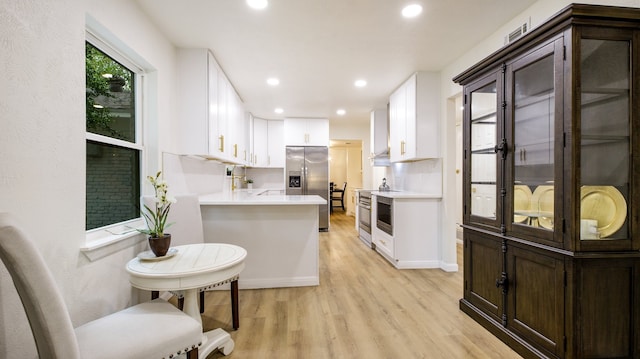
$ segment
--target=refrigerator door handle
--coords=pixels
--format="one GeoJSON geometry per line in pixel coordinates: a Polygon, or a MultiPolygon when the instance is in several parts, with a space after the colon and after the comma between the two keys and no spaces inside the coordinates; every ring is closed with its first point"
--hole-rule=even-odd
{"type": "Polygon", "coordinates": [[[306,165],[303,165],[301,168],[301,172],[302,176],[301,181],[302,190],[302,194],[305,195],[307,194],[307,169],[306,165]]]}

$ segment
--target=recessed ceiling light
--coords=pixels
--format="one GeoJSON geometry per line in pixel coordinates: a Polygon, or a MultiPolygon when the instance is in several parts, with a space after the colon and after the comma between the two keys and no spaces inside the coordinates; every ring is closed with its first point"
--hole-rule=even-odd
{"type": "Polygon", "coordinates": [[[285,111],[281,108],[275,108],[274,112],[280,114],[281,114],[285,111]]]}
{"type": "Polygon", "coordinates": [[[336,112],[337,114],[341,116],[346,114],[346,111],[343,109],[338,109],[336,112]]]}
{"type": "Polygon", "coordinates": [[[366,80],[360,79],[361,80],[356,80],[354,84],[357,87],[365,87],[367,85],[367,81],[366,80]]]}
{"type": "Polygon", "coordinates": [[[403,16],[407,18],[412,18],[418,16],[422,11],[422,6],[418,4],[412,4],[403,8],[402,13],[403,16]]]}
{"type": "Polygon", "coordinates": [[[276,86],[279,85],[280,81],[278,78],[269,78],[268,80],[267,78],[267,83],[272,86],[276,86]]]}
{"type": "Polygon", "coordinates": [[[266,8],[268,4],[268,0],[246,0],[247,5],[254,9],[256,9],[260,10],[266,8]]]}

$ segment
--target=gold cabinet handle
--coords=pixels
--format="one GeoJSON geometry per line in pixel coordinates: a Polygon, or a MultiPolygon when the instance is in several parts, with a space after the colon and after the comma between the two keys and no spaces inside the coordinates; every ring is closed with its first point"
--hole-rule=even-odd
{"type": "Polygon", "coordinates": [[[236,157],[237,159],[238,155],[238,145],[236,144],[234,144],[234,157],[236,157]]]}
{"type": "Polygon", "coordinates": [[[405,153],[405,141],[401,141],[401,155],[404,155],[405,153]]]}
{"type": "Polygon", "coordinates": [[[224,152],[224,135],[220,135],[219,138],[219,150],[220,152],[224,152]]]}

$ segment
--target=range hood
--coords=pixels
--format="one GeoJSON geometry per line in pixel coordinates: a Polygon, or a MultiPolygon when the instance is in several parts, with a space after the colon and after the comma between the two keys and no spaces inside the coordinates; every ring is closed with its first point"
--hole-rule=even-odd
{"type": "Polygon", "coordinates": [[[390,162],[389,149],[387,148],[386,150],[378,153],[375,153],[371,158],[370,156],[370,160],[373,166],[383,166],[385,167],[390,166],[390,162]]]}

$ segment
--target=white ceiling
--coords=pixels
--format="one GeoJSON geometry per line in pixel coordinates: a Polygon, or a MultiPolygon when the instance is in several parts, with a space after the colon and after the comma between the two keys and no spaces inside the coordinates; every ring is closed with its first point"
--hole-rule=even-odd
{"type": "Polygon", "coordinates": [[[267,8],[259,11],[249,8],[243,0],[136,0],[164,34],[178,47],[210,48],[245,104],[246,109],[258,117],[273,119],[288,117],[326,117],[333,121],[368,121],[370,109],[385,108],[390,93],[415,71],[438,71],[531,5],[536,0],[270,0],[267,8]],[[424,9],[419,17],[405,20],[400,14],[402,7],[410,3],[421,3],[424,9]],[[266,84],[266,79],[273,76],[280,78],[280,86],[272,87],[266,84]],[[364,88],[355,88],[354,80],[364,78],[369,84],[364,88]],[[282,107],[285,112],[280,115],[273,113],[275,107],[282,107]],[[346,109],[346,116],[335,115],[338,108],[346,109]]]}

